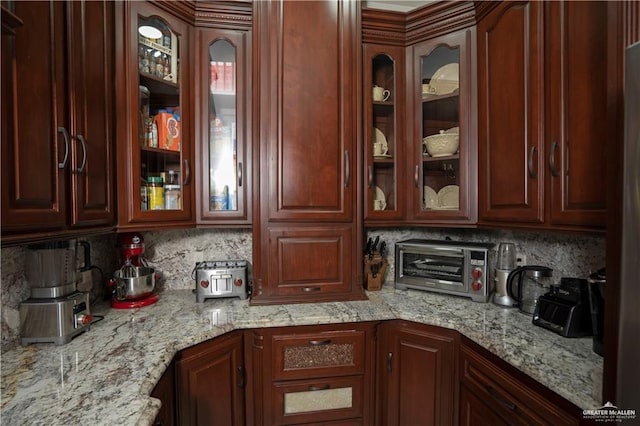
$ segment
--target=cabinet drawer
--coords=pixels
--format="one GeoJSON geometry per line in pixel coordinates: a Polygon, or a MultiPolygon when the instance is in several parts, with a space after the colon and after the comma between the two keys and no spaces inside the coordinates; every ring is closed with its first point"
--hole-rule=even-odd
{"type": "Polygon", "coordinates": [[[272,387],[273,425],[291,424],[327,422],[332,420],[357,419],[363,415],[363,376],[348,376],[344,377],[312,380],[304,380],[292,382],[275,382],[272,387]]]}
{"type": "Polygon", "coordinates": [[[463,345],[461,349],[461,380],[464,385],[468,386],[471,391],[489,405],[497,408],[497,412],[511,425],[575,425],[579,424],[578,420],[562,410],[535,390],[530,387],[470,348],[463,345]]]}
{"type": "Polygon", "coordinates": [[[343,330],[337,331],[318,332],[282,335],[274,335],[272,339],[273,347],[273,380],[284,380],[348,375],[364,373],[365,332],[361,330],[343,330]]]}

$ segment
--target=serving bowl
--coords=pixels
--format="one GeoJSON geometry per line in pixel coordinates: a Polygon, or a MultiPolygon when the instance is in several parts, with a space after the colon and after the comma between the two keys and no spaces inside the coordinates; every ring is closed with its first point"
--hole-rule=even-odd
{"type": "Polygon", "coordinates": [[[456,153],[459,147],[459,133],[447,133],[443,130],[440,130],[440,133],[423,138],[423,150],[433,157],[436,157],[452,155],[456,153]]]}

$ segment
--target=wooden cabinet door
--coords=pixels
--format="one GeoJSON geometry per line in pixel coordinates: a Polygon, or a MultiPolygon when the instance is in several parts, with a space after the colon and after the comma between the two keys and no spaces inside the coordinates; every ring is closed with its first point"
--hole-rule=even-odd
{"type": "Polygon", "coordinates": [[[69,32],[69,59],[70,69],[69,82],[71,109],[70,121],[72,152],[70,171],[72,202],[70,226],[75,227],[113,224],[115,219],[115,209],[113,201],[114,185],[114,111],[113,107],[114,91],[114,4],[110,1],[73,1],[70,5],[73,26],[69,32]]]}
{"type": "Polygon", "coordinates": [[[239,426],[244,425],[244,386],[243,343],[242,332],[233,332],[226,335],[185,350],[179,354],[176,363],[177,387],[178,425],[220,425],[239,426]]]}
{"type": "Polygon", "coordinates": [[[352,221],[354,185],[356,173],[357,104],[359,36],[359,3],[349,1],[334,0],[330,1],[276,1],[255,3],[259,27],[260,131],[262,196],[263,213],[269,220],[336,221],[352,221]]]}
{"type": "Polygon", "coordinates": [[[548,153],[550,221],[551,225],[574,225],[601,228],[605,225],[607,189],[606,167],[605,163],[607,145],[618,143],[616,100],[618,93],[616,51],[623,48],[617,44],[616,32],[609,25],[611,10],[617,7],[616,3],[580,1],[545,2],[546,63],[547,107],[546,142],[548,153]]]}
{"type": "Polygon", "coordinates": [[[63,2],[13,2],[13,13],[24,22],[13,35],[2,33],[2,173],[2,231],[26,231],[34,229],[48,230],[65,228],[67,221],[67,197],[66,178],[70,163],[70,149],[67,96],[68,92],[65,47],[68,36],[66,32],[66,15],[67,5],[63,2]]]}
{"type": "Polygon", "coordinates": [[[378,357],[377,364],[379,382],[377,400],[379,405],[377,425],[453,425],[456,420],[455,404],[457,384],[456,368],[458,332],[402,321],[391,321],[380,326],[378,357]]]}
{"type": "Polygon", "coordinates": [[[153,390],[151,396],[160,400],[162,405],[153,423],[154,426],[172,426],[176,424],[175,413],[175,364],[172,362],[167,368],[153,390]]]}
{"type": "Polygon", "coordinates": [[[543,39],[542,16],[543,4],[538,2],[514,1],[500,4],[478,23],[478,89],[479,223],[520,223],[539,224],[544,222],[544,180],[546,167],[543,142],[543,80],[542,43],[543,39]]]}
{"type": "Polygon", "coordinates": [[[459,412],[460,420],[459,424],[462,426],[508,426],[509,424],[499,416],[484,402],[475,394],[465,386],[463,384],[460,388],[460,398],[459,403],[460,407],[459,412]]]}

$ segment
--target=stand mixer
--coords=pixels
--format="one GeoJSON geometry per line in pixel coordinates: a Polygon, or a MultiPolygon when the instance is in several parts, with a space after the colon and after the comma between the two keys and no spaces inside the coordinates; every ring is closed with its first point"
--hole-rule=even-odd
{"type": "Polygon", "coordinates": [[[153,268],[148,267],[147,263],[143,256],[145,249],[143,236],[139,233],[123,233],[118,235],[118,247],[120,251],[120,257],[121,267],[114,274],[114,278],[109,282],[113,293],[111,307],[118,309],[128,309],[137,308],[153,304],[159,300],[159,296],[153,292],[155,285],[156,274],[153,268]]]}

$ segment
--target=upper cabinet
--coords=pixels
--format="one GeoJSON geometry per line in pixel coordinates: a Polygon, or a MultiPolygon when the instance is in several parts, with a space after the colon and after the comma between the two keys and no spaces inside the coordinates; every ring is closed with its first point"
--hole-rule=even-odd
{"type": "Polygon", "coordinates": [[[170,224],[193,222],[192,187],[194,171],[192,165],[192,148],[194,143],[191,130],[192,116],[190,89],[192,71],[190,53],[190,27],[182,21],[147,2],[126,2],[118,6],[124,8],[124,18],[122,36],[124,47],[118,68],[123,71],[118,87],[120,98],[118,137],[118,162],[123,166],[118,168],[119,216],[118,228],[150,228],[166,226],[170,224]]]}
{"type": "Polygon", "coordinates": [[[355,198],[358,175],[360,113],[359,108],[361,60],[359,30],[360,4],[352,1],[333,0],[304,2],[286,1],[257,2],[255,6],[256,32],[254,45],[257,71],[254,86],[258,88],[254,152],[259,152],[258,164],[260,188],[254,200],[259,209],[254,218],[254,287],[252,303],[310,302],[364,297],[361,283],[360,260],[360,230],[355,198]]]}
{"type": "Polygon", "coordinates": [[[196,116],[198,120],[196,132],[198,141],[196,145],[197,171],[196,192],[198,224],[216,224],[223,223],[233,225],[249,224],[251,220],[250,201],[251,169],[250,134],[251,93],[249,81],[251,76],[250,53],[251,32],[219,29],[197,28],[196,77],[196,116]]]}
{"type": "Polygon", "coordinates": [[[540,226],[573,229],[602,229],[605,223],[607,193],[604,160],[607,143],[616,143],[618,80],[616,54],[621,49],[614,28],[610,28],[617,5],[609,2],[569,2],[507,2],[495,8],[478,24],[479,42],[478,56],[479,104],[480,223],[488,225],[540,226]],[[594,75],[600,83],[594,84],[594,75]]]}
{"type": "Polygon", "coordinates": [[[465,29],[413,46],[413,67],[409,87],[412,113],[407,116],[411,131],[407,169],[410,181],[408,197],[409,207],[408,220],[420,222],[451,222],[476,223],[476,187],[475,110],[472,106],[475,68],[472,60],[475,42],[475,29],[465,29]]]}
{"type": "Polygon", "coordinates": [[[88,228],[111,228],[115,219],[113,193],[113,141],[114,5],[110,2],[11,2],[10,6],[18,24],[13,33],[2,31],[2,221],[3,243],[12,239],[29,238],[29,234],[40,232],[65,234],[88,228]]]}

